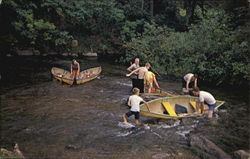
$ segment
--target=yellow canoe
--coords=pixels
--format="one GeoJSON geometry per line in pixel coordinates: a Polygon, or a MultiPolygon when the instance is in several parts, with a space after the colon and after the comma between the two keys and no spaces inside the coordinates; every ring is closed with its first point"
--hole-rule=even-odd
{"type": "MultiPolygon", "coordinates": [[[[91,68],[80,72],[78,77],[76,79],[76,84],[81,84],[87,82],[96,78],[99,76],[102,70],[101,67],[94,67],[96,68],[91,68]]],[[[72,77],[70,72],[66,70],[60,68],[54,67],[51,70],[51,72],[54,78],[57,79],[57,80],[68,84],[71,85],[73,84],[74,80],[72,77]]]]}
{"type": "Polygon", "coordinates": [[[91,68],[80,72],[80,73],[77,79],[76,78],[76,83],[79,84],[81,84],[87,82],[96,78],[99,76],[102,70],[102,68],[100,67],[94,67],[96,68],[91,68]]]}
{"type": "MultiPolygon", "coordinates": [[[[176,96],[172,97],[169,97],[159,98],[148,102],[148,107],[144,104],[142,104],[140,110],[141,108],[140,114],[144,116],[154,117],[158,118],[173,119],[202,116],[200,115],[203,115],[199,113],[195,113],[196,103],[198,99],[198,97],[188,96],[176,96]]],[[[226,102],[223,101],[218,101],[217,99],[215,110],[216,110],[226,102]]],[[[204,109],[206,113],[207,109],[208,111],[208,106],[206,104],[204,109]]]]}
{"type": "Polygon", "coordinates": [[[61,82],[64,82],[70,85],[72,85],[74,81],[75,80],[71,77],[71,73],[68,71],[60,68],[54,67],[51,69],[51,72],[54,78],[61,82]]]}

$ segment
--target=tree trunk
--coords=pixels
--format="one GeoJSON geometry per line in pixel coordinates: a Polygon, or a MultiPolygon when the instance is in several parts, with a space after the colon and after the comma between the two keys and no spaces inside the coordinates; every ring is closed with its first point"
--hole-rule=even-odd
{"type": "Polygon", "coordinates": [[[154,14],[154,0],[150,0],[150,14],[152,18],[154,14]]]}
{"type": "Polygon", "coordinates": [[[144,0],[141,0],[141,8],[143,11],[144,7],[144,0]]]}

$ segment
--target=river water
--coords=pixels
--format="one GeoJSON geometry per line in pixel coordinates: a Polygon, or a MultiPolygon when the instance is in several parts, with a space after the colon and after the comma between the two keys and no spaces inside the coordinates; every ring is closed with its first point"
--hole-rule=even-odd
{"type": "MultiPolygon", "coordinates": [[[[249,149],[249,105],[247,92],[226,89],[200,87],[210,92],[218,99],[227,101],[226,103],[216,115],[214,119],[210,121],[204,118],[188,119],[184,121],[174,120],[163,120],[146,117],[141,117],[143,126],[135,128],[131,125],[124,125],[122,122],[122,114],[129,110],[125,103],[130,94],[131,84],[130,80],[125,77],[126,67],[122,66],[100,59],[90,59],[78,58],[82,69],[86,69],[91,67],[102,66],[103,72],[99,78],[84,84],[71,87],[67,85],[51,80],[50,69],[54,66],[70,70],[69,69],[71,58],[61,57],[10,57],[1,61],[1,135],[0,146],[11,149],[13,142],[17,142],[21,150],[27,158],[34,159],[44,158],[49,159],[71,159],[116,158],[159,159],[168,158],[179,159],[186,158],[184,159],[202,158],[189,145],[188,138],[190,134],[199,134],[205,136],[212,141],[230,155],[235,151],[241,149],[249,149]]],[[[180,81],[171,81],[161,78],[159,81],[160,86],[164,89],[172,92],[179,93],[181,85],[180,81]]],[[[135,124],[132,116],[129,120],[131,124],[135,124]]]]}

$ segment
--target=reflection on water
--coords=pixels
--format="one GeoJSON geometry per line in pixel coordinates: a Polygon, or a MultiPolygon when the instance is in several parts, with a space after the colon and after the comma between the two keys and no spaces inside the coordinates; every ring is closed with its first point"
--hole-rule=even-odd
{"type": "MultiPolygon", "coordinates": [[[[85,84],[71,87],[67,85],[61,84],[50,79],[50,67],[55,66],[60,67],[65,69],[69,68],[70,59],[51,57],[39,57],[43,59],[41,60],[37,57],[22,57],[22,59],[9,59],[9,67],[2,71],[1,103],[1,147],[11,147],[11,143],[15,142],[19,143],[20,148],[28,158],[46,158],[50,159],[59,158],[71,159],[92,158],[190,158],[196,158],[197,156],[188,145],[187,136],[191,133],[199,133],[207,136],[227,152],[245,148],[249,145],[248,140],[249,131],[247,127],[241,127],[248,122],[246,107],[247,104],[232,97],[225,97],[226,93],[214,89],[218,99],[226,100],[227,104],[223,107],[223,111],[218,112],[218,117],[211,122],[203,118],[196,119],[178,120],[164,120],[145,117],[141,117],[143,125],[139,127],[134,127],[134,118],[130,116],[129,120],[130,124],[124,124],[122,121],[122,116],[128,109],[125,103],[130,94],[131,84],[131,80],[125,77],[125,67],[110,64],[102,61],[103,60],[92,61],[85,59],[79,60],[81,64],[81,69],[98,66],[102,66],[103,70],[101,77],[85,84]],[[238,105],[237,113],[230,104],[238,105]]],[[[160,84],[163,89],[175,92],[179,92],[181,84],[177,82],[171,82],[160,79],[160,84]]]]}

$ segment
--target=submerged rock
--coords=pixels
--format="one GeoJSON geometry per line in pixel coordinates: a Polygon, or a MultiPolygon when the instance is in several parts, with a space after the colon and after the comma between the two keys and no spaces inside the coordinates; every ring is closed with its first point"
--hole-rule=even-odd
{"type": "Polygon", "coordinates": [[[249,159],[250,157],[250,150],[238,150],[234,152],[234,157],[237,159],[249,159]]]}
{"type": "Polygon", "coordinates": [[[192,136],[190,136],[190,144],[193,149],[204,157],[207,158],[216,159],[214,158],[223,159],[231,159],[231,156],[230,156],[226,153],[220,148],[211,141],[205,137],[204,136],[194,135],[192,136]]]}
{"type": "Polygon", "coordinates": [[[67,146],[66,144],[65,149],[71,151],[76,151],[80,149],[80,146],[79,145],[75,145],[70,144],[68,145],[67,146]]]}

